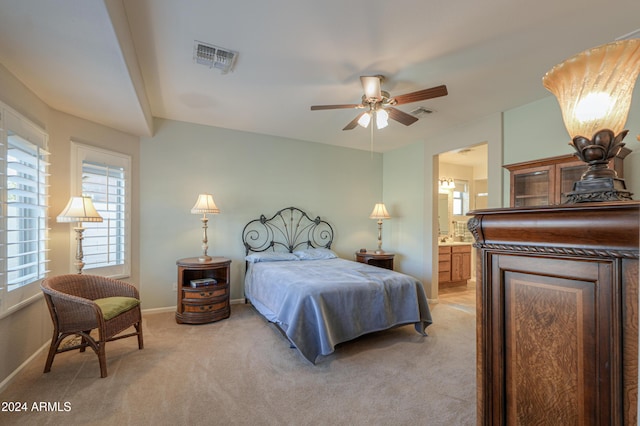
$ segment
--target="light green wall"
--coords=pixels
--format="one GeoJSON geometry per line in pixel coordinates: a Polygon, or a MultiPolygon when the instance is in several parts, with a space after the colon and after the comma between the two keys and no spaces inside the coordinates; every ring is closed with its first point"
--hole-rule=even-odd
{"type": "Polygon", "coordinates": [[[140,231],[141,253],[141,294],[145,308],[176,306],[176,294],[172,286],[177,277],[176,259],[197,256],[201,253],[202,228],[199,216],[189,213],[200,192],[211,192],[221,213],[209,216],[209,254],[232,259],[231,299],[243,299],[244,250],[240,235],[245,224],[263,214],[270,216],[283,207],[295,206],[329,221],[335,229],[335,250],[341,257],[350,258],[359,247],[375,247],[377,236],[377,224],[368,218],[374,204],[382,198],[382,155],[363,151],[167,120],[156,120],[156,135],[141,139],[141,214],[140,231]]]}
{"type": "Polygon", "coordinates": [[[408,274],[418,277],[422,277],[424,244],[422,240],[424,232],[424,200],[425,170],[423,166],[424,148],[423,144],[413,144],[406,147],[385,153],[383,157],[383,170],[393,174],[393,178],[384,177],[383,200],[392,219],[383,222],[383,249],[395,252],[394,268],[408,274]]]}

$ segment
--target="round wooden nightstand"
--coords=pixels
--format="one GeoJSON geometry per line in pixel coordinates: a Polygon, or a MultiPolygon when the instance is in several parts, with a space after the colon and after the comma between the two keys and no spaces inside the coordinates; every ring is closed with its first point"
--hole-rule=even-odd
{"type": "Polygon", "coordinates": [[[177,304],[176,319],[177,323],[198,324],[213,322],[230,317],[230,268],[231,260],[221,257],[213,257],[211,261],[200,262],[198,258],[191,258],[181,259],[176,262],[178,267],[177,296],[177,304]]]}
{"type": "Polygon", "coordinates": [[[359,251],[355,253],[355,257],[357,262],[364,263],[375,266],[388,269],[393,271],[393,263],[395,254],[386,252],[382,253],[376,253],[373,251],[369,251],[363,252],[359,251]]]}

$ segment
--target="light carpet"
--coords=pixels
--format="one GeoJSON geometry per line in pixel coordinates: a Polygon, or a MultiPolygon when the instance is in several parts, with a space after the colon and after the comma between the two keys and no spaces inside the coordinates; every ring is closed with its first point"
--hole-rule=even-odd
{"type": "Polygon", "coordinates": [[[443,293],[438,304],[431,305],[434,324],[429,327],[427,338],[417,334],[412,325],[376,333],[339,345],[333,354],[319,358],[316,365],[312,365],[293,349],[279,331],[248,305],[232,305],[231,318],[215,323],[195,326],[176,324],[173,313],[146,314],[143,320],[145,348],[138,351],[136,339],[125,339],[107,344],[108,378],[100,379],[97,356],[90,350],[84,353],[74,351],[57,355],[50,373],[42,374],[46,353],[37,356],[0,395],[3,408],[9,408],[9,403],[20,403],[27,411],[0,411],[0,425],[182,425],[476,425],[475,337],[475,296],[472,290],[443,293]]]}

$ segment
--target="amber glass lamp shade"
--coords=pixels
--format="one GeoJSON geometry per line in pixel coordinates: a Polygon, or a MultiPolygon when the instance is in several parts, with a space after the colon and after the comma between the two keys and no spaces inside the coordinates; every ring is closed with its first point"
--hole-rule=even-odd
{"type": "Polygon", "coordinates": [[[572,140],[570,144],[575,148],[577,157],[589,164],[589,168],[569,196],[569,202],[625,200],[631,199],[631,194],[626,190],[623,180],[617,178],[616,172],[608,167],[609,160],[617,155],[624,145],[622,140],[628,132],[624,128],[629,112],[634,86],[640,72],[640,38],[613,42],[587,50],[568,59],[552,68],[542,79],[544,87],[555,95],[559,103],[566,128],[572,140]]]}

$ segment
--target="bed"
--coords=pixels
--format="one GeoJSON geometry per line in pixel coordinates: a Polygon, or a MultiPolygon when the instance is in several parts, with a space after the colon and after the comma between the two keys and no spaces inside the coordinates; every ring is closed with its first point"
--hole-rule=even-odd
{"type": "Polygon", "coordinates": [[[412,323],[419,334],[426,335],[425,329],[433,322],[422,283],[413,277],[386,269],[340,258],[331,249],[334,234],[331,225],[318,217],[312,219],[302,210],[295,207],[288,207],[277,211],[270,219],[263,215],[245,225],[242,236],[246,254],[245,299],[269,321],[277,325],[290,342],[309,361],[314,364],[319,356],[333,353],[336,345],[366,334],[412,323]]]}

